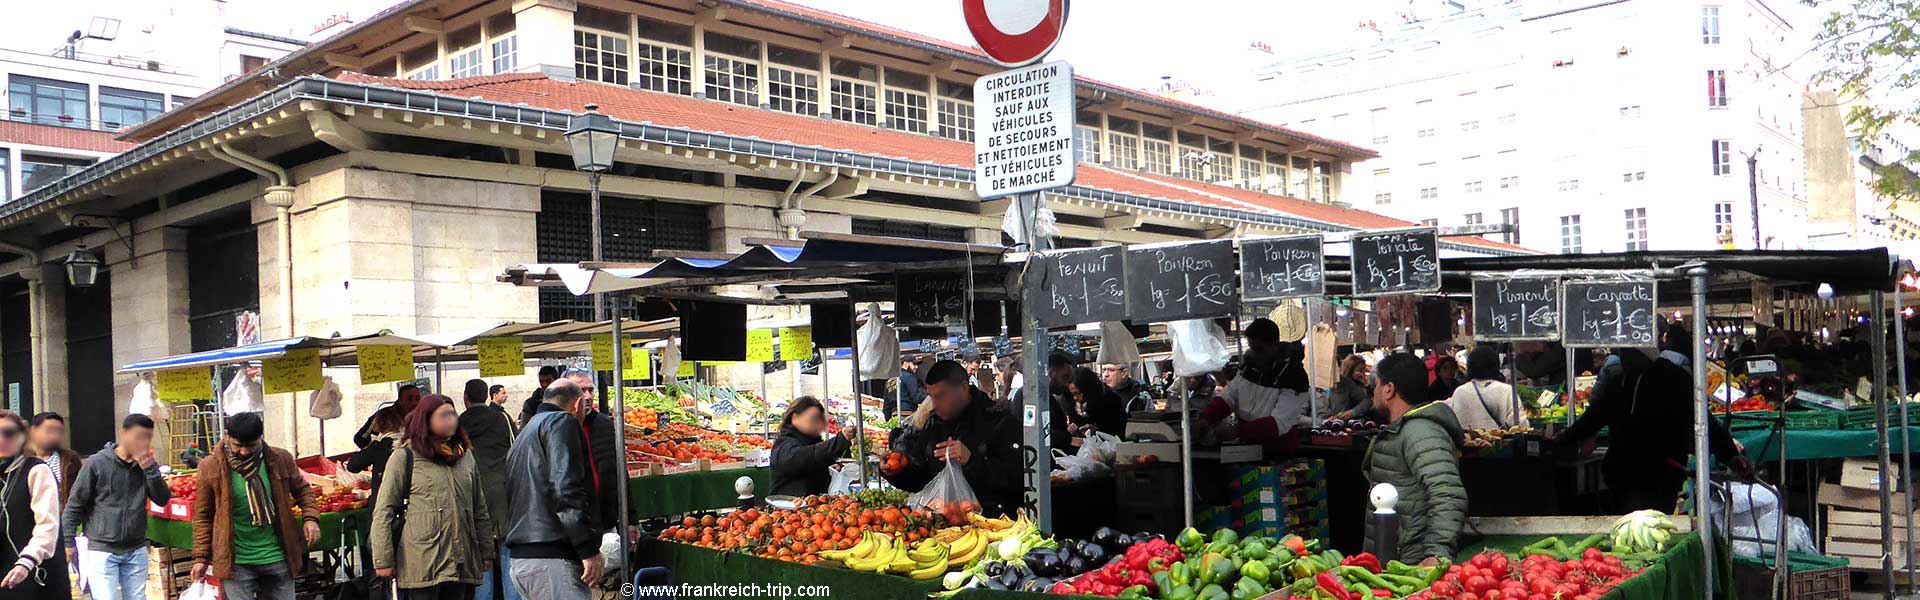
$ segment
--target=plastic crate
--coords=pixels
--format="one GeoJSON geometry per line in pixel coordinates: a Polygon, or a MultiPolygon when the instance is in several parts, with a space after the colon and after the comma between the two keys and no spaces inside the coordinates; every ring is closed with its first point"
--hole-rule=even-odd
{"type": "Polygon", "coordinates": [[[1826,430],[1839,429],[1842,423],[1843,411],[1818,409],[1807,411],[1790,411],[1785,414],[1786,427],[1790,430],[1826,430]]]}
{"type": "MultiPolygon", "coordinates": [[[[1849,430],[1868,430],[1875,429],[1877,424],[1877,413],[1873,407],[1858,407],[1848,410],[1841,414],[1841,422],[1840,429],[1849,430]]],[[[1887,407],[1889,425],[1893,427],[1899,427],[1900,418],[1898,405],[1891,405],[1887,407]]],[[[1908,406],[1908,424],[1920,424],[1920,407],[1908,406]]]]}
{"type": "MultiPolygon", "coordinates": [[[[1788,592],[1784,600],[1849,600],[1851,593],[1847,559],[1789,552],[1788,565],[1788,592]]],[[[1768,598],[1775,571],[1760,559],[1735,556],[1733,568],[1737,598],[1768,598]]]]}

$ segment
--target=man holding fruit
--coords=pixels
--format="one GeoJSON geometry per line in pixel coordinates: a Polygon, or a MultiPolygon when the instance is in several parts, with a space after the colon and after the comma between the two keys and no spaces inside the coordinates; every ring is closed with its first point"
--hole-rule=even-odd
{"type": "Polygon", "coordinates": [[[148,559],[147,520],[147,501],[164,506],[171,500],[172,493],[153,456],[151,445],[155,423],[147,415],[129,414],[123,421],[116,440],[86,459],[74,478],[61,523],[69,535],[78,527],[86,536],[86,546],[78,550],[86,558],[78,563],[94,597],[100,600],[132,600],[145,598],[148,559]]]}
{"type": "Polygon", "coordinates": [[[928,399],[901,428],[894,430],[891,448],[906,460],[891,462],[898,467],[890,471],[883,468],[883,476],[894,485],[911,492],[924,488],[949,461],[959,467],[986,515],[1010,515],[1021,505],[1022,473],[1020,430],[1012,413],[1004,405],[994,403],[986,394],[971,386],[964,366],[953,360],[941,360],[928,369],[926,380],[928,399]]]}

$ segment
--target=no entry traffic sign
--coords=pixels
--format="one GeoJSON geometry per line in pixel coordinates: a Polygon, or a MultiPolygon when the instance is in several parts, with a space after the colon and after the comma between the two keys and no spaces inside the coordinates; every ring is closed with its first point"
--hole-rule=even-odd
{"type": "Polygon", "coordinates": [[[1023,66],[1037,61],[1046,55],[1059,40],[1066,18],[1067,0],[961,0],[964,16],[969,29],[981,49],[994,60],[1008,67],[1023,66]]]}

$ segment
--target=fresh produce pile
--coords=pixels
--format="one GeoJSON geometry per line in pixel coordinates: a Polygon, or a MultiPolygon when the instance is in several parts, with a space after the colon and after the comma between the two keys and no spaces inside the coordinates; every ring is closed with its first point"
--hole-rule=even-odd
{"type": "Polygon", "coordinates": [[[1668,516],[1656,510],[1641,510],[1623,516],[1614,522],[1612,528],[1612,548],[1617,551],[1626,552],[1658,553],[1664,551],[1668,546],[1674,525],[1668,516]]]}
{"type": "Polygon", "coordinates": [[[1504,429],[1481,429],[1465,431],[1465,439],[1461,446],[1472,448],[1490,448],[1503,441],[1523,435],[1532,431],[1530,427],[1522,425],[1517,425],[1504,429]]]}
{"type": "MultiPolygon", "coordinates": [[[[308,483],[315,497],[317,508],[323,513],[342,512],[364,508],[369,502],[373,493],[367,481],[361,481],[354,485],[322,485],[308,483]]],[[[177,472],[164,477],[174,501],[189,503],[193,501],[197,494],[198,479],[195,472],[177,472]]],[[[309,475],[309,481],[316,480],[329,482],[332,480],[316,475],[309,475]]]]}
{"type": "Polygon", "coordinates": [[[889,488],[884,490],[876,488],[865,488],[853,493],[854,499],[864,508],[883,508],[889,506],[903,506],[910,495],[905,491],[897,488],[889,488]]]}
{"type": "Polygon", "coordinates": [[[326,490],[318,486],[312,486],[315,492],[317,508],[323,513],[342,512],[363,508],[368,504],[369,498],[364,490],[358,492],[353,488],[337,487],[331,490],[326,490]]]}
{"type": "MultiPolygon", "coordinates": [[[[1522,400],[1524,410],[1529,419],[1538,422],[1564,422],[1568,415],[1568,405],[1564,395],[1556,392],[1552,398],[1544,398],[1548,390],[1527,385],[1515,385],[1515,395],[1522,400]]],[[[1589,399],[1591,393],[1590,389],[1578,389],[1575,393],[1575,400],[1584,403],[1589,399]]]]}
{"type": "Polygon", "coordinates": [[[804,564],[812,564],[821,560],[820,551],[849,550],[867,539],[866,534],[879,534],[902,540],[910,546],[932,536],[943,520],[931,513],[906,509],[896,506],[866,506],[852,495],[806,497],[795,509],[747,510],[735,511],[722,516],[685,517],[680,524],[663,530],[660,539],[804,564]]]}
{"type": "Polygon", "coordinates": [[[948,574],[943,580],[943,591],[935,597],[950,596],[968,588],[1066,593],[1081,592],[1059,592],[1063,587],[1085,586],[1089,593],[1104,589],[1120,590],[1135,582],[1147,581],[1149,563],[1163,571],[1166,564],[1179,561],[1179,554],[1165,540],[1143,532],[1131,536],[1103,527],[1086,540],[1058,540],[1044,537],[1030,527],[1023,527],[1019,537],[1009,537],[987,548],[981,559],[965,569],[948,574]],[[1071,584],[1060,581],[1069,579],[1079,583],[1071,584]]]}
{"type": "Polygon", "coordinates": [[[1594,600],[1622,582],[1638,574],[1638,570],[1625,568],[1620,558],[1589,547],[1578,558],[1559,561],[1545,554],[1530,554],[1516,565],[1506,554],[1492,551],[1481,553],[1465,563],[1453,566],[1425,589],[1408,596],[1408,600],[1482,600],[1501,599],[1542,600],[1594,600]]]}
{"type": "Polygon", "coordinates": [[[193,500],[197,492],[197,477],[193,472],[177,473],[166,476],[166,481],[171,493],[171,498],[178,500],[189,502],[193,500]]]}
{"type": "Polygon", "coordinates": [[[1777,406],[1762,396],[1750,396],[1715,408],[1715,413],[1726,414],[1733,412],[1762,411],[1775,411],[1777,406]]]}
{"type": "Polygon", "coordinates": [[[731,453],[710,448],[702,444],[670,441],[658,442],[629,442],[628,462],[655,462],[665,464],[682,464],[700,459],[722,462],[739,460],[737,456],[731,453]]]}
{"type": "Polygon", "coordinates": [[[1328,418],[1318,426],[1310,429],[1310,434],[1314,435],[1331,436],[1339,437],[1344,436],[1366,436],[1373,435],[1385,427],[1367,419],[1350,419],[1328,418]]]}
{"type": "Polygon", "coordinates": [[[667,414],[671,423],[697,425],[698,419],[691,409],[695,403],[688,397],[684,406],[678,396],[671,396],[654,389],[626,388],[624,392],[624,404],[631,408],[625,412],[626,423],[648,429],[657,427],[659,414],[667,414]]]}

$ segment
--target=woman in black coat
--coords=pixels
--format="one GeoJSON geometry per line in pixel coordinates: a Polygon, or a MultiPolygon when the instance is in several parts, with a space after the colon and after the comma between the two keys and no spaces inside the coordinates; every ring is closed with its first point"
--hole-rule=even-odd
{"type": "Polygon", "coordinates": [[[771,495],[807,496],[827,493],[831,480],[828,468],[847,454],[852,445],[847,436],[853,435],[853,428],[842,427],[840,434],[823,439],[822,435],[827,428],[824,405],[813,397],[802,397],[793,401],[782,417],[779,436],[773,446],[771,456],[771,495]]]}
{"type": "Polygon", "coordinates": [[[1118,395],[1104,385],[1092,370],[1084,367],[1074,369],[1073,380],[1069,384],[1069,393],[1074,406],[1069,418],[1074,433],[1083,437],[1094,430],[1118,436],[1123,435],[1128,415],[1118,395]]]}

